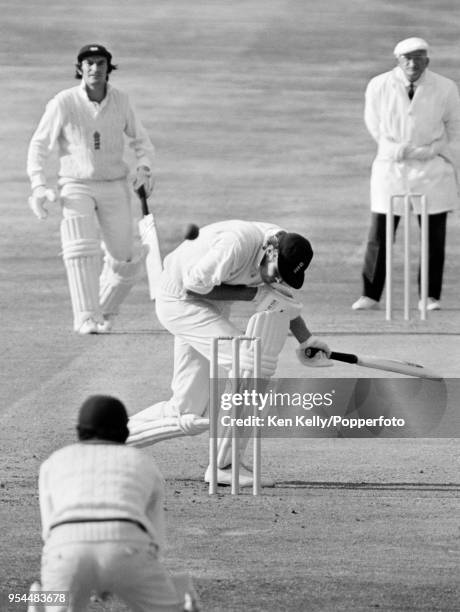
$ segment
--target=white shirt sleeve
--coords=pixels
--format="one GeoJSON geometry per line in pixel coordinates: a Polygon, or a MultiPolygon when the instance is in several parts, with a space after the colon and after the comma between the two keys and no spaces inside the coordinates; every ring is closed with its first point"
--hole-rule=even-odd
{"type": "Polygon", "coordinates": [[[57,100],[54,98],[48,102],[44,113],[33,135],[29,145],[27,159],[27,171],[31,184],[32,189],[41,185],[45,186],[47,181],[44,171],[45,163],[48,156],[55,146],[62,126],[62,114],[57,100]]]}
{"type": "Polygon", "coordinates": [[[192,291],[204,295],[210,292],[214,287],[226,282],[230,277],[238,263],[240,251],[239,244],[235,239],[233,234],[227,234],[223,233],[214,239],[209,248],[204,256],[184,273],[184,286],[186,290],[192,291]]]}
{"type": "Polygon", "coordinates": [[[373,78],[369,83],[366,89],[365,96],[365,103],[364,118],[365,124],[371,136],[377,143],[379,142],[380,130],[379,103],[379,92],[377,89],[375,80],[373,78]]]}
{"type": "Polygon", "coordinates": [[[125,131],[126,135],[131,139],[129,145],[134,151],[137,161],[137,166],[146,166],[152,169],[155,150],[152,143],[148,135],[146,130],[137,115],[130,102],[128,102],[127,117],[127,123],[125,131]]]}
{"type": "Polygon", "coordinates": [[[458,143],[460,140],[460,96],[456,85],[452,81],[452,84],[448,91],[445,114],[444,115],[444,121],[447,139],[449,143],[458,143]]]}

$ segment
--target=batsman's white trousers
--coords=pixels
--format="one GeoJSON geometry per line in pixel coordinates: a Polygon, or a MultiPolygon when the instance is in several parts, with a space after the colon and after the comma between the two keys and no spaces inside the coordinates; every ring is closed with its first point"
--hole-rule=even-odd
{"type": "Polygon", "coordinates": [[[183,606],[175,589],[172,579],[158,559],[157,548],[151,541],[148,535],[135,525],[125,524],[121,525],[119,538],[113,541],[78,539],[78,531],[81,527],[77,524],[59,526],[52,530],[51,535],[44,547],[42,557],[41,582],[43,591],[68,591],[70,595],[70,605],[47,607],[47,612],[84,612],[87,608],[90,596],[94,593],[101,598],[113,594],[121,598],[133,612],[177,612],[183,610],[183,606]]]}
{"type": "Polygon", "coordinates": [[[131,208],[131,198],[127,180],[123,179],[112,181],[70,181],[66,182],[60,181],[60,197],[64,219],[73,216],[88,216],[94,223],[97,219],[102,239],[108,252],[117,261],[129,261],[133,254],[133,224],[131,208]]]}
{"type": "MultiPolygon", "coordinates": [[[[160,289],[156,297],[156,309],[159,320],[174,336],[174,370],[172,384],[172,396],[169,400],[157,403],[130,417],[128,426],[130,433],[127,443],[141,447],[180,435],[195,435],[208,430],[208,419],[199,419],[209,407],[209,366],[212,338],[221,336],[230,337],[241,335],[241,331],[229,321],[230,303],[210,301],[202,298],[179,299],[164,291],[164,285],[168,286],[167,274],[163,272],[160,289]]],[[[289,319],[286,313],[265,312],[251,318],[250,331],[255,331],[259,335],[266,327],[269,348],[262,361],[266,366],[265,374],[271,376],[276,368],[276,363],[288,332],[289,319]],[[273,316],[272,327],[269,320],[273,316]]],[[[223,468],[229,464],[231,447],[231,428],[224,428],[219,438],[218,467],[223,468]]],[[[232,342],[221,342],[219,348],[219,365],[224,371],[222,377],[232,369],[232,342]]],[[[252,371],[252,345],[242,342],[241,361],[242,370],[252,371]]],[[[240,455],[243,455],[250,435],[240,439],[240,455]]]]}
{"type": "MultiPolygon", "coordinates": [[[[163,407],[164,416],[192,413],[202,416],[207,411],[209,400],[209,366],[212,338],[220,336],[238,336],[242,332],[229,321],[230,307],[229,303],[218,303],[200,299],[174,300],[162,295],[156,302],[156,310],[160,323],[174,335],[174,371],[171,385],[172,397],[163,407]]],[[[232,363],[231,343],[221,343],[219,355],[219,365],[226,370],[230,370],[232,363]]]]}
{"type": "MultiPolygon", "coordinates": [[[[206,412],[209,402],[209,362],[211,355],[211,339],[217,336],[238,336],[242,332],[229,321],[230,304],[226,302],[213,302],[202,299],[177,299],[160,290],[156,297],[156,311],[160,323],[174,335],[174,371],[171,385],[172,395],[170,399],[153,405],[132,416],[129,422],[130,430],[133,434],[149,422],[155,427],[155,420],[173,417],[180,419],[181,415],[193,414],[201,416],[206,412]]],[[[232,355],[231,342],[223,342],[219,352],[219,365],[228,371],[232,364],[232,355]]],[[[128,438],[128,442],[142,446],[142,440],[136,436],[136,441],[128,438]]],[[[148,427],[144,427],[148,438],[148,427]]],[[[184,431],[188,423],[184,423],[184,431]]]]}

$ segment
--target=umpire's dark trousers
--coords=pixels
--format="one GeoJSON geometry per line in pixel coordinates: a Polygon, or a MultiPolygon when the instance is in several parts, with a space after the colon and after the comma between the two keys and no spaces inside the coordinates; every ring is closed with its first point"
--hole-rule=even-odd
{"type": "MultiPolygon", "coordinates": [[[[371,213],[371,223],[362,273],[363,283],[363,295],[378,301],[380,300],[384,287],[386,271],[386,215],[382,213],[371,213]]],[[[445,251],[446,230],[447,212],[428,215],[429,254],[428,259],[428,269],[429,279],[428,296],[438,300],[441,296],[445,251]]],[[[394,215],[394,237],[396,232],[401,216],[394,215]]],[[[418,277],[418,284],[420,293],[420,267],[418,277]]],[[[421,216],[417,215],[419,227],[421,223],[421,216]]]]}

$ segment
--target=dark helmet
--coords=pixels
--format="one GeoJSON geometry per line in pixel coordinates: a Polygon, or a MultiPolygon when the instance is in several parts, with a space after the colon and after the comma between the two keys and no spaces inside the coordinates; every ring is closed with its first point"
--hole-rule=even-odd
{"type": "Polygon", "coordinates": [[[129,431],[127,425],[128,421],[128,417],[126,409],[122,402],[116,398],[105,395],[94,395],[87,398],[80,407],[77,428],[79,440],[88,440],[94,438],[116,442],[124,443],[129,435],[129,431]]]}

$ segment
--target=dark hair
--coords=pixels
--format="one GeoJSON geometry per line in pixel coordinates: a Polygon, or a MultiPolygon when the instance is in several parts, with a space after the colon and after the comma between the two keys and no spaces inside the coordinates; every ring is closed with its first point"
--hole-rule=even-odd
{"type": "MultiPolygon", "coordinates": [[[[79,62],[75,64],[76,71],[75,74],[75,78],[80,80],[82,79],[81,66],[81,62],[79,62]]],[[[107,77],[107,81],[109,80],[109,76],[112,71],[118,69],[118,65],[112,64],[109,60],[108,64],[107,77]]]]}

